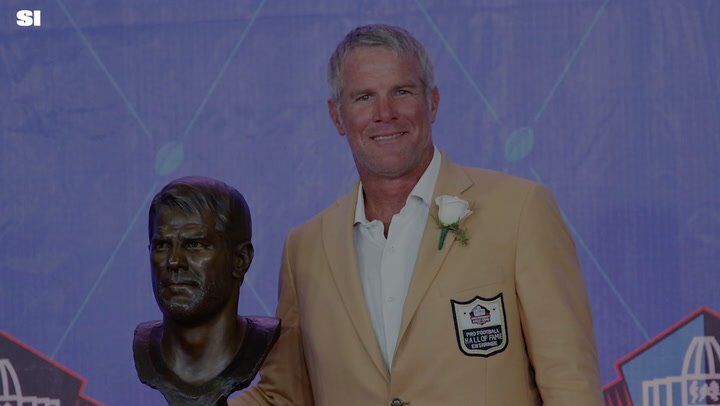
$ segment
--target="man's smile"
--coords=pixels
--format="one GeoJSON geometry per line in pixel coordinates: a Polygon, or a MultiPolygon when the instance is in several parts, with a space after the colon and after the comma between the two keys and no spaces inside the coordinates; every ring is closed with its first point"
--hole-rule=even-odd
{"type": "Polygon", "coordinates": [[[408,134],[408,132],[406,131],[399,131],[401,132],[388,133],[375,135],[370,137],[373,140],[378,142],[392,140],[396,139],[400,137],[408,134]]]}

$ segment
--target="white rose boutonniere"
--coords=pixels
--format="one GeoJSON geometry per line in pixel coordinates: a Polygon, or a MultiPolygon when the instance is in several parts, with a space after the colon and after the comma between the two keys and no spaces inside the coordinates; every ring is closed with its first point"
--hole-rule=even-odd
{"type": "Polygon", "coordinates": [[[466,246],[469,239],[466,234],[466,230],[460,227],[460,222],[473,212],[468,209],[470,204],[466,201],[454,196],[444,195],[436,197],[435,202],[439,208],[437,217],[433,216],[438,226],[441,230],[441,234],[438,246],[438,250],[442,250],[448,231],[453,232],[461,245],[466,246]]]}

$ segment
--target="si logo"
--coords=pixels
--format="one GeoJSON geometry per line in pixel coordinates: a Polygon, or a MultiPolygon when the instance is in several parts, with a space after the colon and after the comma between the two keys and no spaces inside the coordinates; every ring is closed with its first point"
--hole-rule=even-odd
{"type": "Polygon", "coordinates": [[[22,27],[37,26],[41,26],[41,10],[19,10],[16,15],[17,19],[16,24],[22,27]]]}
{"type": "Polygon", "coordinates": [[[488,299],[478,296],[466,302],[451,300],[456,336],[460,351],[466,355],[488,357],[502,351],[507,347],[508,339],[504,305],[502,292],[496,296],[488,299]]]}

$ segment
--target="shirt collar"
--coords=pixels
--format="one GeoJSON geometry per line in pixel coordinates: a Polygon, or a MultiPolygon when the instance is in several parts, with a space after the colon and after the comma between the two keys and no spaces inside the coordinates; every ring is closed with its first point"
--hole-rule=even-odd
{"type": "MultiPolygon", "coordinates": [[[[408,201],[413,196],[424,202],[427,206],[431,206],[432,197],[437,179],[439,174],[441,161],[441,155],[436,146],[434,148],[433,158],[423,174],[414,187],[408,197],[408,201]]],[[[358,188],[358,194],[356,206],[354,224],[368,224],[369,222],[366,216],[364,206],[364,196],[361,182],[358,188]]]]}

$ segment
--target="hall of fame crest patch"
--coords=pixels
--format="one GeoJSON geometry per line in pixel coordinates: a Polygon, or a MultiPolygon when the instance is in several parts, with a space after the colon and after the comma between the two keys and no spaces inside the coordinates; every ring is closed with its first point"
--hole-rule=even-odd
{"type": "Polygon", "coordinates": [[[478,296],[466,302],[451,300],[451,305],[454,318],[455,331],[459,348],[465,355],[487,357],[503,351],[507,346],[508,340],[506,319],[502,292],[496,296],[488,299],[478,296]]]}

